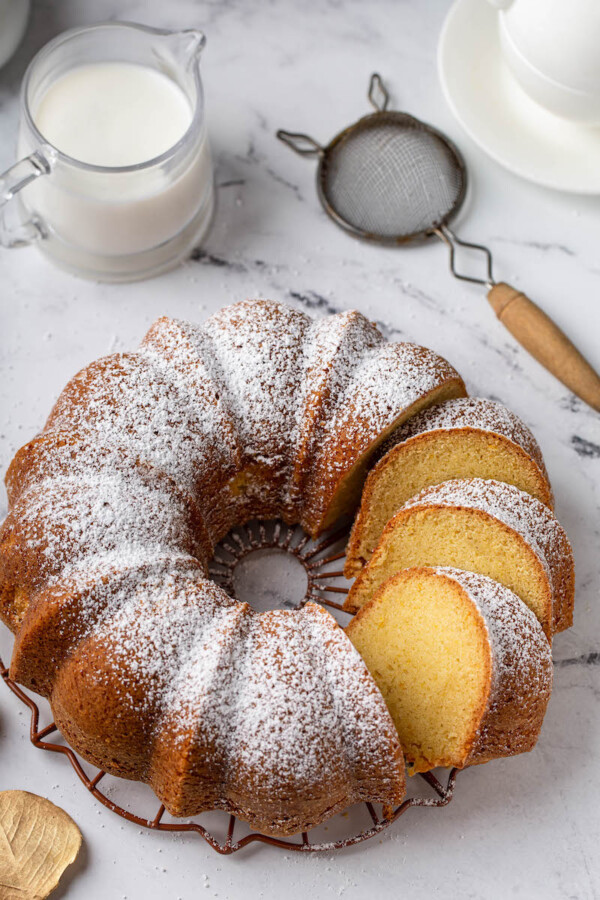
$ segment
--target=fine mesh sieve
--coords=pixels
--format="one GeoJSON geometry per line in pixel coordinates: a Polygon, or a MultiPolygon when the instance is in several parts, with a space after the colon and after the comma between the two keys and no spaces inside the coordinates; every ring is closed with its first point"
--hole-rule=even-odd
{"type": "Polygon", "coordinates": [[[465,185],[464,169],[453,149],[441,136],[412,117],[401,113],[383,112],[379,115],[366,117],[334,143],[320,168],[319,184],[323,199],[346,226],[359,233],[384,240],[395,242],[426,234],[447,221],[463,200],[465,185]]]}
{"type": "Polygon", "coordinates": [[[463,204],[467,185],[467,171],[460,152],[446,136],[431,126],[403,112],[388,110],[389,96],[379,75],[371,75],[368,97],[375,110],[338,134],[326,147],[305,134],[279,130],[276,136],[300,155],[318,157],[317,190],[324,209],[337,224],[358,237],[385,244],[400,244],[435,234],[448,246],[450,267],[454,277],[486,286],[488,299],[497,316],[519,342],[546,368],[593,408],[600,411],[600,377],[553,321],[526,296],[503,282],[495,283],[492,272],[492,257],[488,247],[459,239],[447,225],[463,204]],[[457,246],[481,253],[486,271],[479,277],[460,272],[456,263],[457,246]]]}
{"type": "Polygon", "coordinates": [[[426,236],[444,226],[459,209],[465,197],[467,178],[465,165],[457,148],[441,133],[427,124],[403,112],[388,110],[389,96],[378,74],[371,75],[368,97],[377,112],[366,116],[337,135],[326,148],[306,135],[279,130],[277,136],[300,154],[320,157],[317,184],[319,196],[328,214],[340,225],[355,235],[374,241],[395,244],[426,236]]]}

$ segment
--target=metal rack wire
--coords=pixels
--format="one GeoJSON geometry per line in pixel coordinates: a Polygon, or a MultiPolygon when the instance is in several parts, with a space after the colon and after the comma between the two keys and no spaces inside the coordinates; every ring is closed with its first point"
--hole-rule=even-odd
{"type": "MultiPolygon", "coordinates": [[[[166,832],[188,832],[197,834],[219,854],[230,855],[253,843],[261,843],[291,851],[306,852],[333,851],[352,846],[379,835],[410,809],[416,807],[439,808],[447,805],[452,799],[457,773],[456,769],[450,770],[445,786],[431,773],[423,773],[418,776],[434,795],[407,798],[399,807],[378,813],[372,803],[366,803],[370,825],[346,837],[330,841],[312,841],[307,831],[294,839],[278,838],[253,831],[235,840],[236,816],[224,814],[224,836],[220,838],[198,820],[175,822],[164,821],[165,807],[161,804],[153,818],[138,815],[111,799],[99,786],[107,772],[99,769],[90,778],[80,759],[70,747],[46,738],[59,733],[54,721],[40,729],[40,709],[34,699],[10,677],[9,671],[0,658],[0,676],[10,690],[31,711],[30,740],[37,749],[64,755],[87,790],[103,805],[121,817],[141,827],[166,832]]],[[[343,605],[329,598],[328,594],[346,595],[349,588],[341,583],[343,574],[341,562],[345,556],[346,530],[336,531],[315,544],[299,527],[290,527],[280,522],[248,524],[231,532],[217,549],[211,567],[211,576],[233,596],[234,592],[234,571],[238,563],[250,553],[261,550],[279,550],[290,554],[301,563],[306,574],[306,593],[291,607],[298,609],[310,600],[331,608],[338,614],[348,614],[343,605]]]]}

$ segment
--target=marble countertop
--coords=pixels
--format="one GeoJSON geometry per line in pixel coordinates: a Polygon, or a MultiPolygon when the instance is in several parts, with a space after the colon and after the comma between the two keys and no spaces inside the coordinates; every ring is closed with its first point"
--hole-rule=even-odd
{"type": "MultiPolygon", "coordinates": [[[[96,805],[61,758],[36,752],[28,743],[28,720],[12,696],[0,685],[0,788],[22,788],[47,795],[74,816],[84,832],[85,850],[55,896],[74,898],[233,898],[342,896],[350,900],[376,890],[378,898],[596,898],[600,893],[598,852],[600,825],[596,780],[600,743],[600,418],[529,358],[495,320],[480,288],[452,280],[440,242],[394,250],[361,244],[333,226],[316,201],[313,162],[296,157],[273,137],[277,127],[306,131],[323,141],[367,111],[366,88],[372,69],[382,72],[397,106],[436,124],[454,138],[465,154],[471,178],[470,196],[457,224],[459,234],[492,247],[497,275],[528,291],[564,328],[596,367],[600,369],[600,198],[563,195],[532,186],[499,168],[468,141],[445,107],[435,70],[436,44],[448,0],[374,0],[366,5],[355,0],[248,2],[241,0],[175,0],[168,4],[139,0],[43,0],[35,5],[28,34],[16,57],[0,73],[0,170],[12,163],[16,133],[18,87],[27,62],[38,47],[64,28],[114,17],[168,27],[201,27],[208,36],[203,69],[218,188],[218,207],[214,226],[201,252],[179,269],[150,282],[119,286],[86,283],[52,268],[35,249],[0,251],[0,462],[4,470],[16,449],[39,429],[57,393],[72,374],[91,359],[135,344],[160,313],[201,321],[218,307],[251,295],[284,301],[318,315],[356,307],[381,323],[389,337],[423,342],[443,354],[462,372],[472,393],[502,399],[532,427],[543,449],[556,494],[558,515],[573,543],[578,570],[575,628],[555,638],[555,689],[538,747],[530,754],[472,769],[460,776],[454,801],[443,811],[414,810],[379,839],[333,856],[306,857],[261,847],[222,859],[196,839],[141,832],[96,805]]],[[[6,653],[8,645],[4,628],[0,648],[6,653]]]]}

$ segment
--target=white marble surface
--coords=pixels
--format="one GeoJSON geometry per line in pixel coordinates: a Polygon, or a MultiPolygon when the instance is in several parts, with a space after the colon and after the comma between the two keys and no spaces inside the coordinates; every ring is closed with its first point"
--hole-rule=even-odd
{"type": "Polygon", "coordinates": [[[573,542],[577,566],[576,627],[555,639],[556,685],[539,745],[532,754],[463,772],[453,803],[442,812],[412,811],[382,838],[332,857],[301,857],[259,847],[224,860],[195,839],[143,833],[98,808],[60,758],[38,753],[28,744],[26,718],[8,692],[0,686],[0,788],[23,788],[45,794],[68,810],[82,826],[86,849],[56,896],[74,898],[205,897],[234,898],[336,896],[361,899],[374,889],[380,898],[594,898],[600,894],[598,851],[600,832],[596,779],[600,742],[600,554],[600,418],[573,397],[521,351],[493,317],[480,290],[451,279],[441,244],[391,250],[361,244],[336,229],[320,209],[314,191],[314,164],[293,154],[273,138],[277,126],[307,131],[322,141],[368,110],[364,93],[370,72],[377,67],[390,85],[395,104],[444,128],[463,148],[471,173],[471,196],[457,226],[464,237],[486,241],[494,251],[497,275],[527,289],[571,335],[596,366],[600,367],[599,199],[561,195],[534,187],[499,169],[468,142],[444,106],[435,71],[435,47],[448,0],[375,0],[366,5],[355,0],[254,2],[105,0],[36,3],[29,32],[17,56],[0,74],[0,168],[11,163],[16,131],[18,85],[33,51],[65,27],[114,17],[170,27],[202,27],[209,36],[203,68],[219,189],[217,218],[203,252],[178,270],[149,283],[121,286],[87,284],[51,268],[34,249],[0,252],[0,462],[5,469],[15,449],[39,429],[57,393],[76,370],[95,357],[134,345],[160,313],[201,320],[217,307],[248,296],[270,296],[319,314],[356,307],[383,323],[388,335],[424,342],[448,357],[465,376],[472,393],[501,398],[530,424],[541,443],[556,492],[558,514],[573,542]]]}

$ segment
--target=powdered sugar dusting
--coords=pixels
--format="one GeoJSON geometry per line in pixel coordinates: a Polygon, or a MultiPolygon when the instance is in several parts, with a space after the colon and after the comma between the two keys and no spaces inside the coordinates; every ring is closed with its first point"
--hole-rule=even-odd
{"type": "Polygon", "coordinates": [[[210,473],[211,448],[219,445],[219,419],[210,403],[190,403],[189,394],[182,379],[166,373],[142,354],[116,354],[92,364],[72,380],[61,395],[48,421],[45,431],[75,430],[82,434],[93,435],[99,444],[106,447],[120,447],[132,458],[147,461],[173,478],[182,489],[195,495],[201,481],[210,473]]]}
{"type": "Polygon", "coordinates": [[[224,373],[223,386],[245,456],[250,461],[266,464],[276,470],[289,471],[290,459],[288,436],[295,426],[295,416],[303,362],[303,341],[311,320],[306,315],[285,306],[264,301],[248,301],[226,308],[209,319],[203,327],[211,342],[212,350],[224,373]]]}
{"type": "Polygon", "coordinates": [[[396,740],[385,703],[366,672],[366,667],[333,618],[322,609],[310,604],[298,613],[278,610],[260,614],[234,601],[214,585],[200,587],[167,574],[153,583],[147,582],[93,630],[94,645],[104,644],[109,668],[98,675],[109,689],[112,671],[139,716],[153,714],[156,733],[173,733],[172,752],[185,754],[203,749],[207,755],[204,762],[233,794],[248,787],[249,779],[263,798],[292,791],[312,792],[318,772],[319,790],[325,794],[342,784],[344,805],[362,797],[359,785],[375,781],[382,768],[389,769],[388,779],[381,782],[379,800],[393,796],[402,773],[401,753],[389,757],[396,740]],[[137,687],[140,682],[148,686],[140,708],[137,687]]]}
{"type": "Polygon", "coordinates": [[[126,474],[108,469],[80,471],[73,475],[58,475],[34,484],[24,493],[8,519],[17,523],[12,546],[6,550],[7,555],[22,552],[37,561],[37,579],[59,578],[68,573],[69,568],[88,560],[91,566],[101,554],[110,553],[118,555],[124,566],[139,558],[170,553],[184,553],[204,561],[207,551],[189,508],[170,483],[146,477],[144,471],[134,467],[126,474]]]}
{"type": "Polygon", "coordinates": [[[132,709],[139,714],[158,713],[170,703],[181,671],[192,654],[196,652],[199,636],[210,627],[215,631],[221,619],[238,605],[215,585],[209,582],[197,582],[185,576],[167,571],[150,578],[142,579],[136,584],[124,603],[119,604],[107,614],[93,632],[94,645],[104,644],[106,652],[106,670],[100,674],[110,689],[114,678],[121,682],[123,695],[130,697],[132,709]],[[145,688],[141,700],[137,689],[141,683],[145,688]]]}
{"type": "Polygon", "coordinates": [[[334,442],[336,435],[344,435],[348,443],[357,442],[364,449],[379,434],[391,425],[401,412],[430,392],[447,378],[455,377],[456,373],[451,366],[434,353],[420,346],[408,343],[388,344],[384,343],[367,353],[356,368],[327,427],[327,439],[334,442]]]}
{"type": "Polygon", "coordinates": [[[130,554],[113,551],[90,558],[84,558],[65,567],[59,579],[49,579],[44,590],[34,600],[39,615],[23,625],[19,632],[13,656],[13,664],[20,668],[24,665],[33,686],[41,686],[49,694],[56,674],[77,647],[77,653],[86,654],[86,639],[103,623],[108,621],[138,593],[158,594],[165,577],[176,578],[190,586],[196,584],[202,573],[199,563],[190,556],[173,554],[161,557],[151,552],[130,554]],[[41,628],[45,644],[52,647],[51,659],[46,659],[36,646],[41,628]],[[30,652],[34,660],[26,658],[30,652]]]}
{"type": "Polygon", "coordinates": [[[314,322],[306,335],[304,355],[304,369],[300,383],[300,399],[296,408],[296,424],[294,438],[292,442],[294,469],[290,494],[292,501],[301,502],[299,495],[312,461],[318,452],[323,424],[334,416],[342,397],[363,357],[383,340],[377,328],[361,314],[355,311],[350,311],[314,322]]]}
{"type": "Polygon", "coordinates": [[[189,408],[202,410],[201,429],[205,442],[197,447],[199,457],[210,457],[213,468],[227,472],[236,471],[240,464],[241,454],[240,440],[234,428],[226,392],[221,389],[226,376],[212,352],[210,341],[201,325],[164,317],[155,323],[143,340],[140,352],[151,357],[162,372],[167,382],[176,383],[179,395],[189,408]]]}
{"type": "MultiPolygon", "coordinates": [[[[408,415],[411,407],[418,402],[426,402],[429,395],[434,399],[434,392],[444,390],[458,394],[465,388],[455,370],[443,359],[425,348],[409,343],[388,344],[381,342],[370,348],[362,355],[335,404],[330,416],[322,421],[315,431],[314,444],[318,449],[314,465],[306,478],[311,488],[308,492],[308,499],[312,507],[312,521],[318,523],[327,517],[328,512],[335,507],[338,489],[344,486],[344,480],[357,464],[366,469],[381,437],[403,416],[408,415]]],[[[336,512],[353,512],[352,505],[336,512]]]]}

